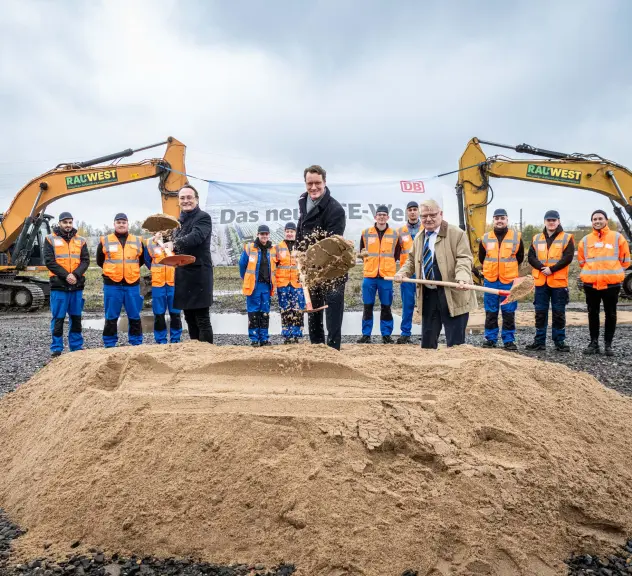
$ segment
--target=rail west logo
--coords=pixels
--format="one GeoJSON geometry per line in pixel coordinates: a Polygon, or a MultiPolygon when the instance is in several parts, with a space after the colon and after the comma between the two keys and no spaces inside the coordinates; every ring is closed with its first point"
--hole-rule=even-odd
{"type": "Polygon", "coordinates": [[[527,172],[526,176],[532,178],[574,184],[579,184],[581,180],[581,171],[577,170],[571,170],[534,164],[529,164],[527,168],[527,172]]]}
{"type": "Polygon", "coordinates": [[[78,188],[91,186],[97,184],[105,184],[119,181],[118,180],[117,171],[116,169],[109,169],[111,170],[100,171],[66,177],[66,186],[68,190],[78,188]]]}

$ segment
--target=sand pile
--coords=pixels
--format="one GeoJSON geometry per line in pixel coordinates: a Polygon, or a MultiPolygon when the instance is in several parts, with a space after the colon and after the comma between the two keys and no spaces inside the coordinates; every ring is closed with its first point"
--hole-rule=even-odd
{"type": "Polygon", "coordinates": [[[98,547],[110,552],[160,555],[188,555],[216,562],[294,562],[303,576],[398,576],[408,568],[432,576],[460,574],[566,574],[563,561],[571,551],[601,551],[632,532],[632,400],[604,388],[591,376],[516,355],[470,348],[428,351],[404,347],[344,346],[342,354],[327,348],[302,346],[259,350],[191,344],[88,351],[61,356],[0,404],[0,505],[29,532],[15,543],[23,556],[64,555],[75,540],[84,548],[98,547]]]}

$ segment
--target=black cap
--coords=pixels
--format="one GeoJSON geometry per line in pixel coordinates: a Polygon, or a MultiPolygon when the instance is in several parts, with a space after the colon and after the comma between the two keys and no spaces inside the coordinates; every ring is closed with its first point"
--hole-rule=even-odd
{"type": "Polygon", "coordinates": [[[598,209],[591,214],[591,222],[593,217],[593,216],[598,213],[602,214],[606,219],[608,219],[608,215],[607,214],[604,210],[598,209]]]}
{"type": "Polygon", "coordinates": [[[413,208],[418,208],[419,206],[417,202],[415,201],[411,201],[407,203],[406,209],[413,208]]]}
{"type": "Polygon", "coordinates": [[[384,213],[388,214],[389,212],[389,210],[387,206],[385,205],[379,205],[376,210],[376,214],[379,213],[384,213]]]}
{"type": "Polygon", "coordinates": [[[560,219],[560,216],[558,211],[554,210],[550,210],[545,213],[544,218],[545,220],[552,219],[560,219]]]}
{"type": "Polygon", "coordinates": [[[297,230],[297,227],[295,223],[293,222],[289,222],[285,224],[285,230],[297,230]]]}
{"type": "Polygon", "coordinates": [[[127,215],[124,213],[117,213],[114,219],[115,221],[118,220],[125,220],[127,221],[128,219],[127,215]]]}
{"type": "Polygon", "coordinates": [[[502,216],[508,216],[507,212],[506,210],[502,208],[499,208],[495,210],[493,214],[493,217],[502,216]]]}
{"type": "Polygon", "coordinates": [[[260,225],[259,226],[257,231],[258,235],[260,233],[270,233],[270,230],[268,226],[264,224],[260,225]]]}
{"type": "Polygon", "coordinates": [[[62,212],[59,216],[59,222],[66,219],[73,219],[73,217],[70,212],[64,211],[66,212],[62,212]]]}

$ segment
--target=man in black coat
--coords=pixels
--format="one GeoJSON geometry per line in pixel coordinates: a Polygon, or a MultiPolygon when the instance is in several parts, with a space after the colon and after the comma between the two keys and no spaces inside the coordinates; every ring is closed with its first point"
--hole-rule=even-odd
{"type": "Polygon", "coordinates": [[[190,339],[213,343],[213,333],[210,318],[210,307],[213,301],[213,268],[210,249],[212,226],[211,216],[199,208],[199,194],[193,186],[188,184],[180,190],[178,195],[181,212],[179,219],[182,226],[174,231],[173,242],[166,243],[165,247],[172,250],[176,254],[187,254],[197,258],[194,263],[176,268],[175,278],[174,307],[183,310],[188,327],[190,339]]]}
{"type": "MultiPolygon", "coordinates": [[[[297,250],[304,250],[317,241],[328,236],[344,234],[346,223],[346,215],[340,203],[334,199],[326,185],[326,172],[321,166],[313,165],[304,170],[306,192],[299,197],[299,219],[297,227],[297,250]]],[[[310,296],[314,309],[326,305],[327,345],[339,350],[341,343],[341,331],[344,309],[344,292],[348,275],[325,285],[310,288],[310,296]]],[[[308,325],[311,344],[325,344],[325,336],[323,321],[323,311],[308,314],[308,325]]]]}

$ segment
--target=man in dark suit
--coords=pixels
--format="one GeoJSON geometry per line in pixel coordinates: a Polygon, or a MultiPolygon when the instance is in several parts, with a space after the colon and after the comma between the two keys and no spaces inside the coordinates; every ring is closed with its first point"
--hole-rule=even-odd
{"type": "Polygon", "coordinates": [[[178,196],[181,213],[179,219],[181,227],[174,231],[173,242],[166,243],[165,247],[172,250],[176,254],[187,254],[197,258],[194,263],[176,268],[175,279],[174,307],[183,310],[189,333],[190,339],[213,343],[213,333],[210,318],[210,307],[213,301],[213,268],[210,250],[212,227],[211,216],[199,208],[199,196],[197,190],[188,183],[179,191],[178,196]]]}
{"type": "MultiPolygon", "coordinates": [[[[304,179],[307,191],[299,197],[299,219],[297,227],[297,250],[304,250],[317,241],[328,236],[344,234],[346,223],[346,215],[340,203],[334,199],[326,185],[326,172],[321,166],[313,165],[304,170],[304,179]]],[[[348,275],[324,285],[310,287],[310,296],[314,309],[326,305],[327,345],[339,350],[341,343],[341,331],[344,309],[344,292],[348,275]]],[[[325,344],[325,335],[323,321],[323,311],[308,314],[308,325],[311,344],[325,344]]]]}

